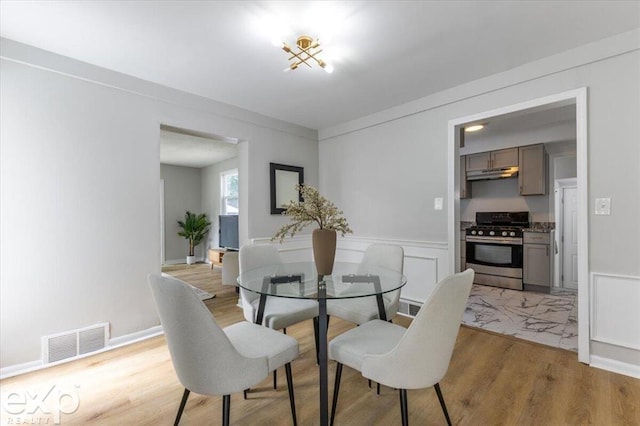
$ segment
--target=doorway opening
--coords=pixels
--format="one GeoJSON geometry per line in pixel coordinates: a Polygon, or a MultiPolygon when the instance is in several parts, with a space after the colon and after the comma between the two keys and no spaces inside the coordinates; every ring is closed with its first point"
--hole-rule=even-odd
{"type": "Polygon", "coordinates": [[[177,220],[183,220],[186,210],[199,214],[204,213],[211,224],[206,238],[195,250],[196,262],[209,262],[208,250],[219,248],[219,216],[228,213],[221,210],[231,204],[235,209],[234,214],[242,214],[239,210],[237,189],[239,162],[238,141],[232,138],[198,132],[165,125],[161,125],[160,131],[161,227],[161,265],[169,265],[185,263],[187,244],[186,240],[178,235],[177,220]],[[235,170],[235,192],[233,200],[230,194],[223,194],[222,178],[231,170],[235,170]]]}
{"type": "MultiPolygon", "coordinates": [[[[462,141],[464,145],[464,127],[473,124],[485,124],[493,120],[518,122],[521,118],[549,110],[557,110],[568,106],[575,112],[575,125],[576,203],[575,237],[577,237],[577,253],[575,259],[575,267],[577,279],[577,288],[580,295],[578,299],[578,361],[589,363],[589,326],[588,261],[588,215],[587,196],[588,192],[587,171],[587,124],[586,87],[566,92],[456,119],[449,121],[448,160],[450,165],[448,179],[448,207],[452,213],[449,217],[449,268],[451,273],[461,269],[463,256],[461,237],[461,203],[460,194],[465,192],[465,181],[461,177],[461,164],[460,157],[462,141]]],[[[554,210],[549,209],[549,216],[554,216],[554,222],[558,221],[554,210]]],[[[548,202],[553,203],[555,199],[552,195],[548,202]]],[[[501,142],[508,145],[508,140],[501,142]]],[[[549,182],[555,182],[554,178],[549,182]]]]}

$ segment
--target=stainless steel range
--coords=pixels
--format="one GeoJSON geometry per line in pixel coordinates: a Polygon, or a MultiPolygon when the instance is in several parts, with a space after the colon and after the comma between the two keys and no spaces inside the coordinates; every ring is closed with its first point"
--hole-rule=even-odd
{"type": "Polygon", "coordinates": [[[466,268],[472,268],[475,272],[474,283],[519,290],[523,289],[522,273],[523,261],[523,229],[529,227],[529,212],[476,212],[476,225],[466,229],[466,268]]]}

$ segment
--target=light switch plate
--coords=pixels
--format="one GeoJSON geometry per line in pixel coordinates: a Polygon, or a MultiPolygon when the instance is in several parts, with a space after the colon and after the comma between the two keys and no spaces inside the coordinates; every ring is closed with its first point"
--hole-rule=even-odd
{"type": "Polygon", "coordinates": [[[443,198],[439,197],[438,197],[434,199],[434,209],[437,210],[442,210],[443,208],[443,198]]]}
{"type": "Polygon", "coordinates": [[[597,198],[596,200],[595,213],[597,215],[610,215],[611,213],[611,199],[609,198],[597,198]]]}

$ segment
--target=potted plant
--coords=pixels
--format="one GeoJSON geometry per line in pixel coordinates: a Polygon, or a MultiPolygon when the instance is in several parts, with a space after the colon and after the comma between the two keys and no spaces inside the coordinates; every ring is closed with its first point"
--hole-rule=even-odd
{"type": "Polygon", "coordinates": [[[317,271],[319,275],[330,275],[332,271],[335,255],[337,232],[340,232],[342,236],[352,231],[342,213],[331,201],[320,195],[316,188],[306,185],[297,185],[296,190],[300,192],[303,202],[291,201],[285,205],[283,215],[290,217],[290,223],[281,227],[273,237],[272,241],[278,239],[281,243],[287,235],[293,236],[307,226],[315,223],[319,227],[312,232],[313,253],[317,271]]]}
{"type": "Polygon", "coordinates": [[[195,263],[195,247],[199,245],[204,239],[209,231],[209,227],[211,224],[208,220],[207,215],[204,213],[198,215],[187,210],[185,214],[184,221],[178,220],[177,223],[181,229],[178,233],[178,235],[183,237],[189,241],[189,250],[186,260],[189,265],[195,263]]]}

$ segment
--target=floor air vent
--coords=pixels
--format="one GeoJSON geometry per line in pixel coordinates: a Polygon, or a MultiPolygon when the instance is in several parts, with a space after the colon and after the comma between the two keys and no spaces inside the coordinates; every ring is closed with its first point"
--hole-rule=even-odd
{"type": "Polygon", "coordinates": [[[79,329],[42,337],[43,362],[47,364],[75,357],[97,351],[105,348],[108,336],[109,323],[103,323],[79,329]]]}

